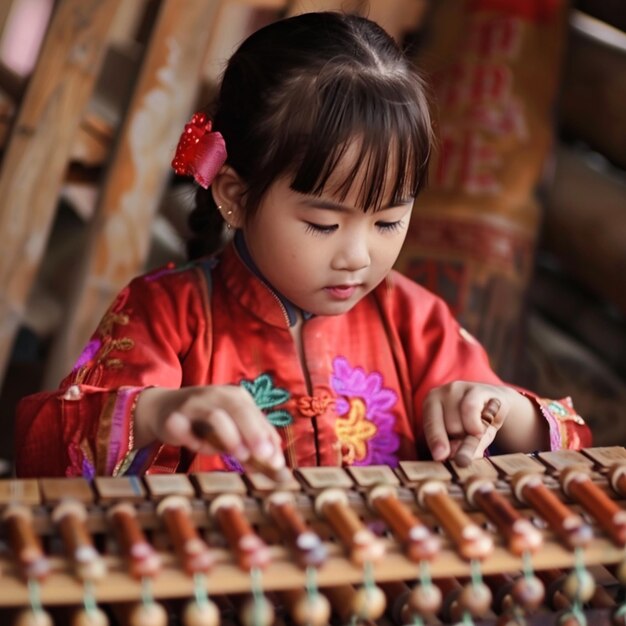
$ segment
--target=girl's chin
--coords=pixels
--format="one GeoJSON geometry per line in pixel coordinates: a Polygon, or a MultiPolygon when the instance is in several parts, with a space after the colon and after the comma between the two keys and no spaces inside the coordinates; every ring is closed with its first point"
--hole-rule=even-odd
{"type": "Polygon", "coordinates": [[[348,312],[357,304],[358,300],[352,301],[345,301],[329,303],[315,307],[315,309],[309,312],[316,316],[332,316],[341,315],[348,312]]]}

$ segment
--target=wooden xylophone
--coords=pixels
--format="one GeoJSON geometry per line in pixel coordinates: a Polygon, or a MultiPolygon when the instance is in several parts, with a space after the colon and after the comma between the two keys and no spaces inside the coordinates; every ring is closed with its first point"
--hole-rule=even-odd
{"type": "Polygon", "coordinates": [[[401,462],[399,467],[298,468],[285,483],[277,484],[262,474],[212,473],[110,477],[0,481],[0,514],[2,522],[0,557],[0,625],[41,626],[54,623],[49,613],[78,606],[70,622],[75,625],[117,623],[135,626],[167,624],[170,613],[161,607],[194,598],[186,607],[181,622],[186,626],[212,626],[235,619],[245,626],[266,626],[277,619],[304,626],[379,620],[397,624],[420,624],[431,621],[471,623],[473,619],[501,624],[545,623],[582,624],[589,618],[594,623],[626,624],[621,599],[626,581],[626,449],[617,446],[584,450],[505,455],[476,460],[468,467],[424,461],[401,462]]]}

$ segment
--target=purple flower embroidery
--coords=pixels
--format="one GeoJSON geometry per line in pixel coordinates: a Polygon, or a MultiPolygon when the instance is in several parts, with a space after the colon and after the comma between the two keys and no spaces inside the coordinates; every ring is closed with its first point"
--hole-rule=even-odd
{"type": "Polygon", "coordinates": [[[382,374],[375,372],[368,374],[360,367],[352,368],[344,357],[336,357],[333,362],[333,373],[331,379],[331,386],[337,395],[336,408],[339,417],[335,426],[336,432],[342,447],[344,462],[355,465],[385,464],[395,466],[398,460],[395,453],[399,446],[399,436],[394,432],[395,420],[392,410],[398,399],[395,390],[384,388],[382,374]]]}

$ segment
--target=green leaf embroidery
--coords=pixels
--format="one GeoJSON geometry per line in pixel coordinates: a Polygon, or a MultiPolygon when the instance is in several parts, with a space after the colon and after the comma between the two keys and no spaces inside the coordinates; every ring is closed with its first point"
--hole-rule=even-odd
{"type": "MultiPolygon", "coordinates": [[[[271,376],[265,373],[260,375],[252,381],[246,380],[242,380],[240,383],[252,396],[255,402],[260,409],[266,411],[275,407],[287,401],[290,397],[290,393],[286,390],[281,388],[275,387],[271,376]]],[[[266,414],[268,421],[275,426],[286,426],[293,423],[293,418],[290,413],[284,410],[272,411],[266,414]]]]}
{"type": "Polygon", "coordinates": [[[273,426],[280,427],[284,427],[292,423],[293,423],[293,418],[289,412],[282,410],[275,411],[266,414],[268,420],[273,426]]]}

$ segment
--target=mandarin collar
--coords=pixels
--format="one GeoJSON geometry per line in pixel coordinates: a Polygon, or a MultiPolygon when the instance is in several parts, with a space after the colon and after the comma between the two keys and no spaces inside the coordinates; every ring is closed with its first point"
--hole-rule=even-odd
{"type": "Polygon", "coordinates": [[[289,327],[293,327],[296,323],[298,319],[298,312],[303,317],[301,318],[308,321],[314,315],[300,309],[288,299],[275,289],[259,270],[250,253],[248,248],[242,230],[235,230],[232,246],[237,255],[249,271],[256,276],[271,293],[278,302],[280,304],[289,327]]]}

